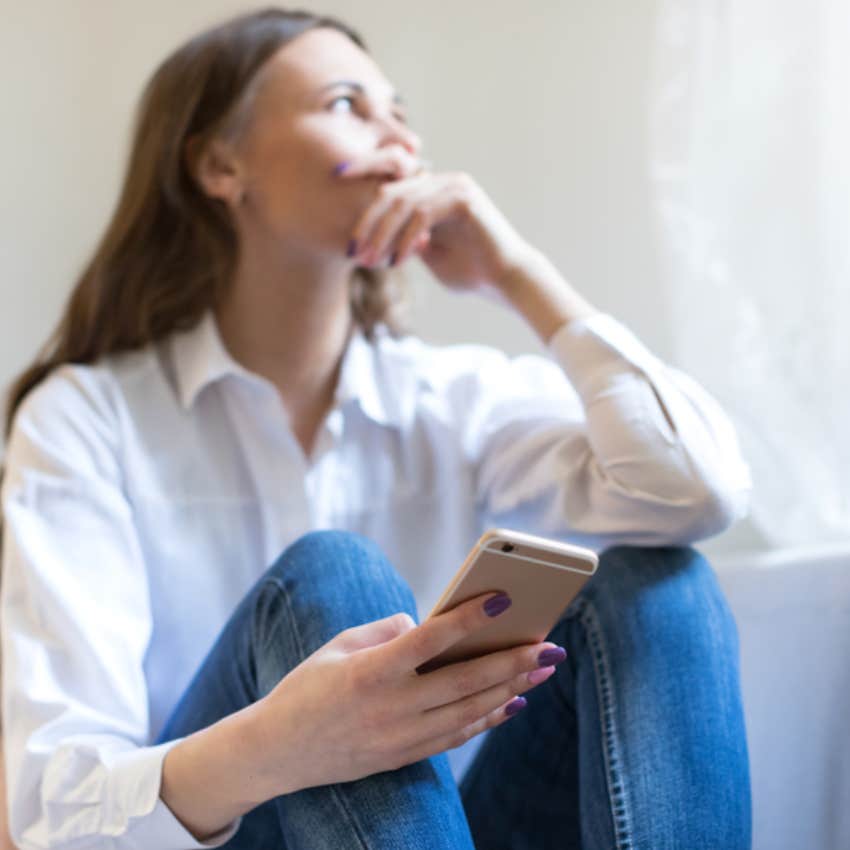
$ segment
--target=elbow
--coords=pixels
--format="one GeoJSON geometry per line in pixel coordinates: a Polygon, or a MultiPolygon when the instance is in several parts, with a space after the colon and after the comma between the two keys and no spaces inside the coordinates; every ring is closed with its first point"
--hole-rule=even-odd
{"type": "Polygon", "coordinates": [[[692,502],[679,530],[678,538],[681,543],[690,544],[716,536],[724,532],[746,516],[749,510],[752,487],[747,481],[735,484],[720,482],[702,486],[692,502]]]}

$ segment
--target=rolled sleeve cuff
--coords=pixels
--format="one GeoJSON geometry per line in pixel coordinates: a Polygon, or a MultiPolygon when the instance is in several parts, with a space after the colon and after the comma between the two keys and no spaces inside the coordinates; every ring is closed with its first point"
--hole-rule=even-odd
{"type": "Polygon", "coordinates": [[[214,848],[222,846],[234,836],[241,823],[241,817],[223,830],[213,835],[205,842],[199,842],[186,830],[164,802],[158,798],[153,809],[146,819],[143,838],[140,829],[131,831],[132,838],[139,841],[132,846],[138,846],[139,850],[155,847],[159,850],[195,850],[195,848],[214,848]]]}
{"type": "Polygon", "coordinates": [[[214,848],[223,845],[233,837],[241,824],[241,817],[203,842],[197,840],[181,823],[160,797],[163,762],[168,751],[183,739],[179,738],[159,745],[139,749],[122,757],[123,764],[117,766],[116,793],[125,797],[119,801],[119,807],[132,814],[126,834],[126,846],[143,850],[194,850],[198,848],[214,848]]]}

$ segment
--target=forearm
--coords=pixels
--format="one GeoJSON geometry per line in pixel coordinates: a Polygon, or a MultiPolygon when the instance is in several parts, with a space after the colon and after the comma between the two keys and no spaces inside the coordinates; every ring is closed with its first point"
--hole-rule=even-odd
{"type": "Polygon", "coordinates": [[[296,789],[294,784],[283,785],[278,777],[287,773],[266,764],[267,748],[263,742],[261,717],[262,703],[258,702],[188,736],[168,752],[163,763],[160,797],[179,820],[201,842],[228,826],[232,821],[269,799],[296,789]]]}
{"type": "Polygon", "coordinates": [[[563,277],[552,263],[538,250],[530,250],[521,261],[512,266],[499,285],[502,297],[529,323],[545,344],[560,327],[573,320],[586,317],[600,311],[576,291],[563,277]]]}

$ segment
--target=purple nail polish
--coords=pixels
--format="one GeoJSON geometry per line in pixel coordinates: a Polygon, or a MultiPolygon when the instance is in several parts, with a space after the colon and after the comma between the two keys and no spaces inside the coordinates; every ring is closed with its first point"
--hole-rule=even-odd
{"type": "Polygon", "coordinates": [[[333,173],[336,177],[349,167],[350,162],[344,161],[335,166],[333,173]]]}
{"type": "Polygon", "coordinates": [[[518,696],[505,706],[505,714],[508,716],[513,716],[527,706],[527,701],[524,697],[518,696]]]}
{"type": "Polygon", "coordinates": [[[538,663],[540,667],[559,664],[561,662],[566,658],[566,652],[561,646],[544,650],[538,655],[538,663]]]}
{"type": "Polygon", "coordinates": [[[484,603],[484,611],[489,617],[494,617],[506,610],[512,603],[510,598],[506,593],[502,593],[491,598],[484,603]]]}
{"type": "Polygon", "coordinates": [[[356,239],[351,239],[348,244],[347,255],[349,257],[353,257],[356,253],[356,239]]]}
{"type": "Polygon", "coordinates": [[[398,257],[398,252],[394,251],[390,259],[389,264],[390,266],[394,266],[396,264],[398,257]]]}

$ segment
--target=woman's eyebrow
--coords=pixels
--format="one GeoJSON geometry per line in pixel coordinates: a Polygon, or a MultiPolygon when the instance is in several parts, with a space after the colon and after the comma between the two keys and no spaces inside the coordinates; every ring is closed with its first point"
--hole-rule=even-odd
{"type": "MultiPolygon", "coordinates": [[[[341,86],[345,86],[353,89],[359,93],[364,94],[366,90],[364,86],[359,82],[348,80],[337,80],[322,87],[318,92],[323,92],[329,89],[341,86]]],[[[405,100],[399,93],[393,93],[392,100],[395,103],[401,105],[405,105],[405,100]]]]}

